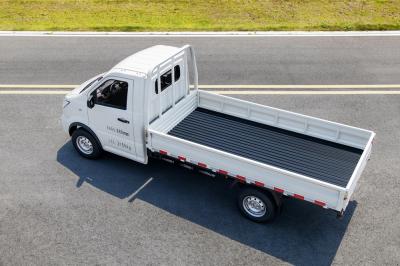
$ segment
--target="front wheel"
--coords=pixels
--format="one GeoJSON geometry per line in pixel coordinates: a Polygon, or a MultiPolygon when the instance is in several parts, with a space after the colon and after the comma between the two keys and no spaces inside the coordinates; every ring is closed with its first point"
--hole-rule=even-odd
{"type": "Polygon", "coordinates": [[[101,155],[102,151],[102,149],[100,145],[96,140],[90,133],[85,130],[81,129],[77,129],[72,135],[72,141],[73,145],[80,155],[86,158],[93,159],[97,158],[101,155]]]}
{"type": "Polygon", "coordinates": [[[276,209],[275,205],[268,195],[257,189],[251,188],[245,188],[239,193],[238,198],[238,205],[239,209],[244,216],[252,221],[261,223],[264,222],[268,222],[272,221],[275,217],[276,213],[276,209]]]}

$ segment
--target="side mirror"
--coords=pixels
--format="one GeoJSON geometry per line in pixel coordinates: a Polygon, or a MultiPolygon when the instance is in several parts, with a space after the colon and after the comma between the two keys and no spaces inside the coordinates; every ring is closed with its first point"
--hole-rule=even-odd
{"type": "Polygon", "coordinates": [[[87,101],[87,107],[91,109],[93,108],[95,104],[93,95],[90,95],[87,101]]]}

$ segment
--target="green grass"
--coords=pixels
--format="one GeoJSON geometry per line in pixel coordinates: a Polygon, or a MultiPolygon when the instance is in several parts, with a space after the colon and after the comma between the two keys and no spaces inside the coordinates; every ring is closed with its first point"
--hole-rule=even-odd
{"type": "Polygon", "coordinates": [[[350,1],[318,0],[289,0],[259,1],[254,0],[230,1],[192,1],[174,0],[156,1],[88,0],[84,1],[76,0],[43,0],[39,1],[29,0],[0,0],[0,30],[47,30],[54,31],[58,30],[75,31],[79,30],[86,31],[200,31],[207,30],[220,31],[237,30],[241,31],[256,30],[389,30],[400,29],[400,0],[356,0],[350,1]]]}

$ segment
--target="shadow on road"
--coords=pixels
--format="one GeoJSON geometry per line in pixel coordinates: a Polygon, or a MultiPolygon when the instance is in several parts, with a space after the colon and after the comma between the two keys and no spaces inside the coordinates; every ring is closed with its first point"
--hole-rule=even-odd
{"type": "Polygon", "coordinates": [[[336,219],[334,213],[308,203],[292,199],[285,199],[283,213],[271,224],[257,224],[247,220],[240,215],[236,207],[236,201],[235,192],[225,180],[202,175],[161,161],[150,161],[149,165],[143,165],[108,153],[101,159],[95,161],[83,159],[73,150],[72,144],[68,142],[58,151],[57,158],[58,162],[79,176],[75,185],[79,187],[87,183],[118,198],[132,201],[137,198],[229,238],[290,263],[298,265],[330,265],[344,236],[346,229],[357,206],[357,202],[350,202],[343,220],[336,219]]]}

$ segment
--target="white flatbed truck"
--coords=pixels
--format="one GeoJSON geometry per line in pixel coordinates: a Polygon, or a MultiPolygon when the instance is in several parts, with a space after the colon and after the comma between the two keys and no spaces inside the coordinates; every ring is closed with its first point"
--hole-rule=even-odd
{"type": "Polygon", "coordinates": [[[307,201],[343,215],[371,153],[374,132],[249,102],[204,91],[198,89],[198,78],[195,55],[192,47],[187,45],[180,48],[158,45],[139,52],[123,60],[109,71],[93,78],[76,88],[65,97],[62,118],[63,129],[72,137],[72,142],[78,153],[87,158],[97,158],[103,150],[146,164],[151,156],[214,175],[234,179],[241,187],[238,197],[238,206],[243,215],[256,222],[270,222],[278,212],[283,195],[307,201]],[[190,86],[190,74],[194,84],[190,86]]]}

